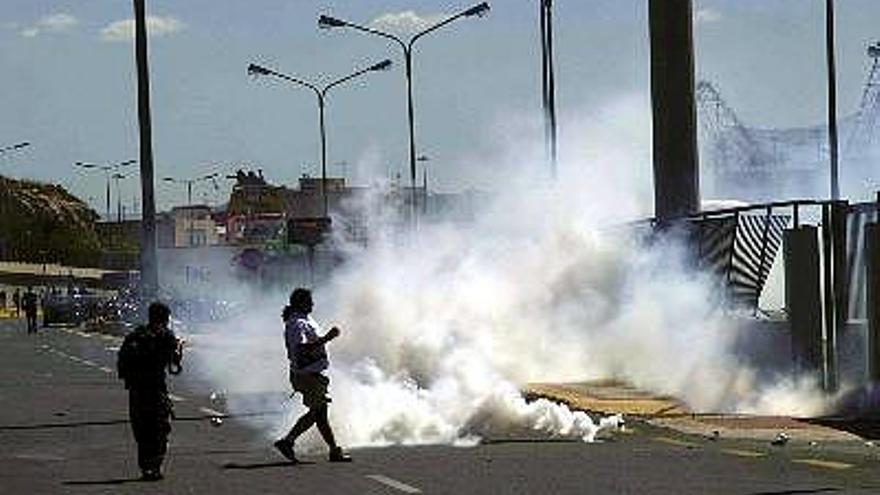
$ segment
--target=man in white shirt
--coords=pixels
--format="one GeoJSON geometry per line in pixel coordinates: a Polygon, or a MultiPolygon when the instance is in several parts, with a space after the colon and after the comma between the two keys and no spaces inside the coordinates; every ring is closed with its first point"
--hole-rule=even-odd
{"type": "Polygon", "coordinates": [[[329,458],[330,462],[349,462],[353,460],[336,443],[328,418],[328,405],[331,400],[327,392],[329,381],[326,372],[329,363],[324,345],[339,336],[341,331],[336,327],[332,327],[323,337],[318,335],[319,326],[309,315],[314,307],[311,292],[304,288],[296,288],[290,296],[289,305],[285,307],[282,316],[285,323],[285,341],[290,367],[290,380],[294,390],[301,393],[303,397],[303,404],[309,409],[297,421],[288,434],[274,443],[275,448],[285,457],[293,462],[297,462],[294,450],[294,441],[314,424],[330,449],[329,458]]]}

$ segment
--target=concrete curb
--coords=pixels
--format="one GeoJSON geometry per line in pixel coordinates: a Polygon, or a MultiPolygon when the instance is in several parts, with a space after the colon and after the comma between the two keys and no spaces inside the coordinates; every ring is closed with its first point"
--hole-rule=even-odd
{"type": "Polygon", "coordinates": [[[821,425],[808,418],[798,418],[779,416],[759,416],[736,414],[698,414],[693,412],[681,401],[675,398],[643,391],[621,381],[605,380],[573,383],[531,383],[523,387],[523,393],[527,399],[543,398],[564,404],[570,408],[605,415],[621,413],[630,420],[641,421],[652,426],[668,429],[687,435],[692,435],[715,439],[732,439],[766,441],[773,442],[783,432],[787,441],[799,443],[821,442],[864,443],[864,438],[845,430],[821,425]]]}

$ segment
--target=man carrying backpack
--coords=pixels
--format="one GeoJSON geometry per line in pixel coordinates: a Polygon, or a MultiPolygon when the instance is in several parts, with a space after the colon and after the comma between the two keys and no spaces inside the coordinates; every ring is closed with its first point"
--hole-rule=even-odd
{"type": "Polygon", "coordinates": [[[129,415],[133,434],[138,446],[138,462],[144,480],[153,481],[163,479],[161,468],[167,448],[167,438],[171,430],[170,419],[173,414],[166,383],[166,371],[175,375],[181,372],[182,344],[169,327],[170,311],[166,305],[155,302],[149,305],[147,325],[138,327],[125,337],[118,354],[117,366],[119,375],[129,392],[129,415]]]}

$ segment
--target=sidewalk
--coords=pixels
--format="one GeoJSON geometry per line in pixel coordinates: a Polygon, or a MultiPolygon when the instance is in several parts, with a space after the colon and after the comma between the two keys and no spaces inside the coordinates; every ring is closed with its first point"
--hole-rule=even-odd
{"type": "Polygon", "coordinates": [[[680,401],[672,397],[654,394],[640,390],[620,381],[606,380],[564,384],[532,383],[523,388],[527,398],[544,398],[566,404],[571,408],[601,414],[622,414],[627,417],[658,427],[665,428],[684,434],[713,438],[773,441],[783,432],[791,441],[797,443],[826,442],[863,443],[867,440],[880,437],[872,426],[860,420],[840,418],[800,418],[773,416],[758,416],[735,414],[696,414],[680,401]]]}

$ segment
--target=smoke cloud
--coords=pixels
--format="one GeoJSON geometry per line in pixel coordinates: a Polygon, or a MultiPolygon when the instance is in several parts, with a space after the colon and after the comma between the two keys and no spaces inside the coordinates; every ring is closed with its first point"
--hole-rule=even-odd
{"type": "MultiPolygon", "coordinates": [[[[815,396],[815,388],[764,381],[732,352],[742,328],[721,309],[717,283],[693,269],[674,239],[648,244],[621,222],[650,214],[649,133],[645,101],[625,98],[589,122],[570,125],[579,131],[565,138],[558,181],[549,181],[538,148],[500,142],[497,161],[472,164],[497,167],[499,180],[494,194],[480,206],[473,222],[439,221],[421,224],[414,234],[399,228],[398,218],[374,204],[362,206],[370,212],[370,243],[342,245],[346,261],[315,289],[317,321],[342,327],[342,336],[328,346],[331,362],[331,420],[342,443],[352,446],[438,443],[468,445],[481,438],[526,432],[593,440],[600,431],[622,424],[621,416],[598,419],[545,400],[527,403],[518,392],[523,383],[618,378],[655,392],[676,395],[697,411],[782,412],[774,399],[784,392],[803,413],[815,413],[823,404],[800,399],[815,396]]],[[[192,358],[196,371],[217,389],[228,391],[230,413],[285,411],[286,420],[272,415],[247,417],[253,426],[268,438],[279,437],[302,411],[298,396],[290,401],[280,311],[291,288],[249,298],[245,314],[196,335],[192,358]]]]}

